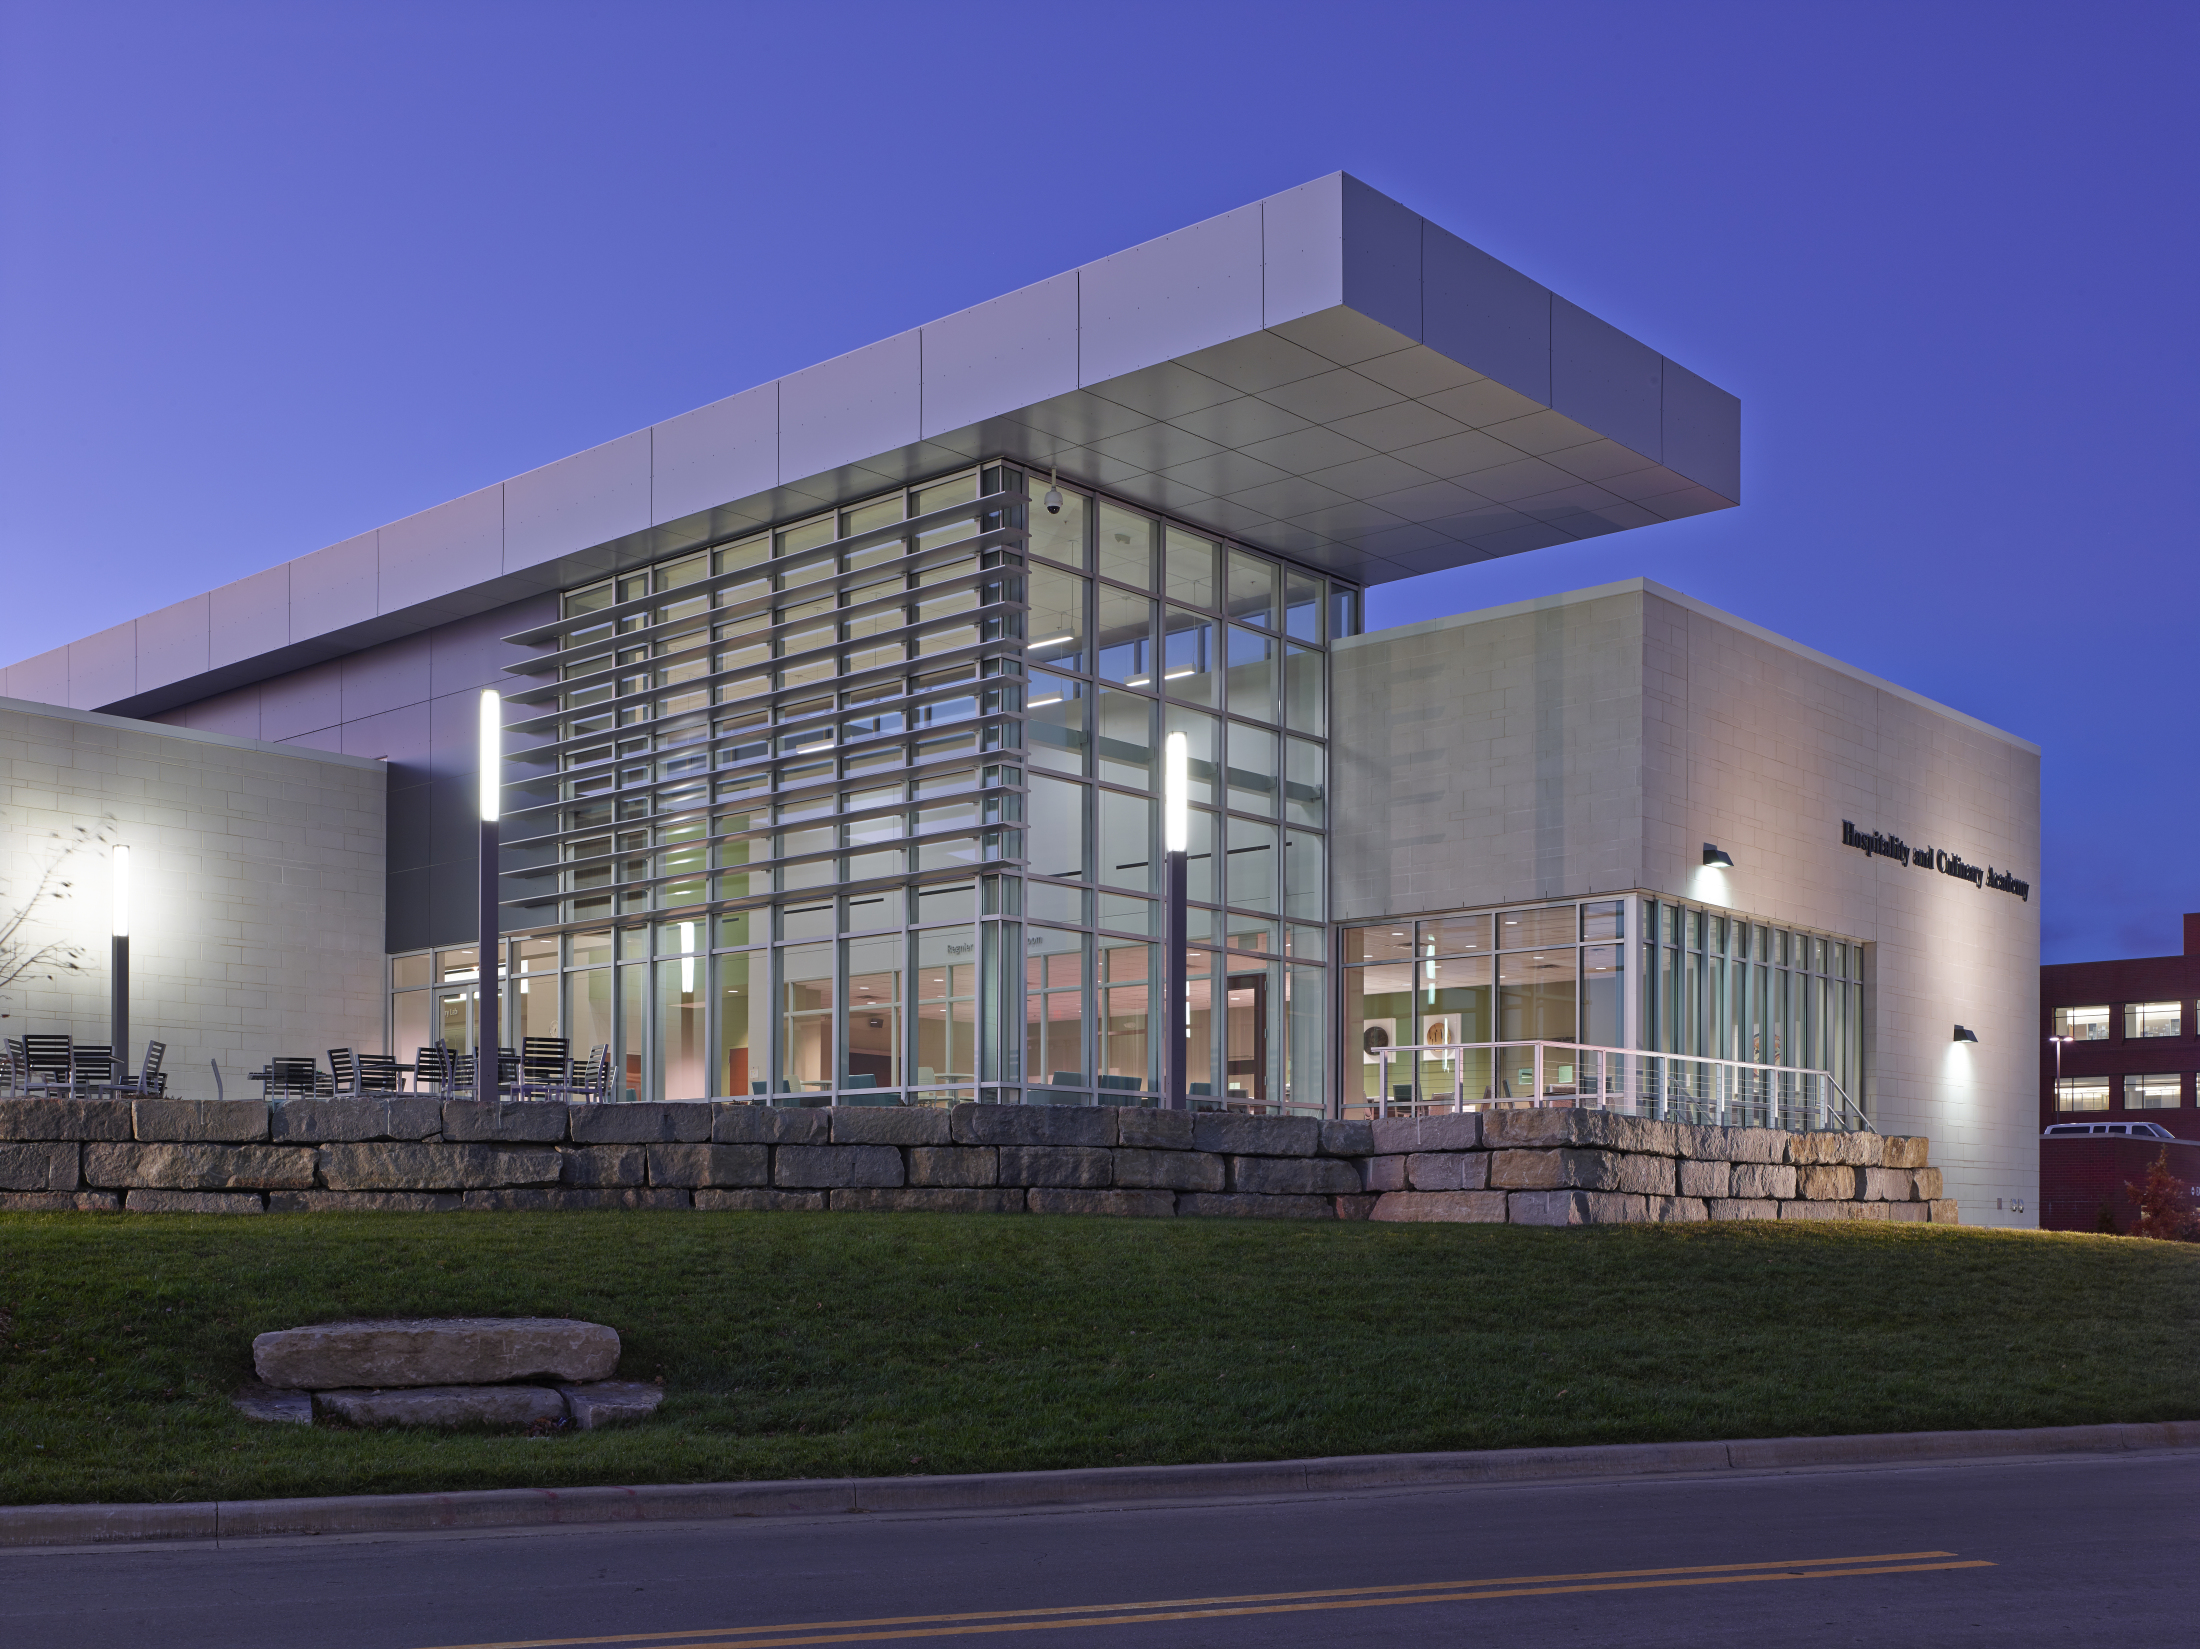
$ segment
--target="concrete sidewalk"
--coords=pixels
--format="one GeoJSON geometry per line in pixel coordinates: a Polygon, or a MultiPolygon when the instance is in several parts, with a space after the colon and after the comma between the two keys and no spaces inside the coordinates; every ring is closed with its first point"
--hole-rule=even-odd
{"type": "Polygon", "coordinates": [[[100,1543],[364,1534],[878,1512],[961,1512],[1140,1504],[1343,1491],[1801,1469],[2200,1447],[2200,1421],[2093,1426],[1367,1456],[1247,1463],[1080,1469],[1036,1472],[623,1487],[617,1486],[163,1504],[84,1504],[0,1508],[0,1547],[75,1546],[100,1543]]]}

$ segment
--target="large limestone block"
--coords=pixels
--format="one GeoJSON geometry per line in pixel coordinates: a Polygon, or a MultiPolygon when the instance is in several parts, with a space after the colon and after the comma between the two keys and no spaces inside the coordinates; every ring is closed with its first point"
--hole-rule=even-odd
{"type": "Polygon", "coordinates": [[[1687,1196],[1665,1196],[1651,1195],[1644,1198],[1648,1220],[1652,1223],[1692,1223],[1708,1221],[1709,1217],[1707,1199],[1687,1196]]]}
{"type": "Polygon", "coordinates": [[[711,1139],[719,1143],[824,1145],[829,1139],[829,1120],[825,1110],[773,1106],[740,1102],[721,1102],[713,1106],[711,1139]]]}
{"type": "Polygon", "coordinates": [[[759,1189],[698,1189],[693,1194],[693,1207],[699,1211],[712,1212],[816,1212],[824,1210],[827,1201],[823,1191],[794,1191],[759,1189]]]}
{"type": "Polygon", "coordinates": [[[1858,1168],[1880,1166],[1882,1161],[1883,1141],[1881,1136],[1870,1132],[1845,1133],[1828,1131],[1790,1135],[1789,1160],[1799,1166],[1842,1166],[1858,1168]]]}
{"type": "Polygon", "coordinates": [[[776,1187],[796,1189],[850,1187],[893,1188],[904,1184],[903,1161],[899,1149],[891,1146],[779,1146],[774,1153],[773,1176],[776,1187]]]}
{"type": "Polygon", "coordinates": [[[0,1101],[0,1140],[49,1142],[98,1140],[122,1141],[134,1138],[130,1104],[126,1101],[100,1099],[12,1098],[0,1101]]]}
{"type": "Polygon", "coordinates": [[[1680,1155],[1697,1159],[1772,1165],[1787,1163],[1790,1134],[1776,1129],[1675,1124],[1676,1143],[1680,1155]]]}
{"type": "Polygon", "coordinates": [[[113,1192],[91,1191],[37,1191],[33,1192],[0,1192],[0,1212],[87,1212],[108,1213],[121,1211],[121,1196],[113,1192]]]}
{"type": "Polygon", "coordinates": [[[770,1184],[769,1148],[763,1145],[701,1144],[657,1144],[646,1147],[649,1181],[650,1185],[694,1188],[706,1186],[761,1186],[770,1184]]]}
{"type": "Polygon", "coordinates": [[[266,1210],[262,1194],[256,1191],[203,1191],[160,1189],[132,1189],[123,1194],[123,1209],[129,1213],[260,1214],[266,1210]]]}
{"type": "Polygon", "coordinates": [[[1411,1116],[1385,1116],[1371,1119],[1369,1125],[1374,1152],[1378,1154],[1405,1155],[1420,1149],[1420,1126],[1418,1118],[1411,1116]]]}
{"type": "MultiPolygon", "coordinates": [[[[1364,1193],[1379,1193],[1408,1190],[1407,1165],[1410,1159],[1408,1155],[1380,1155],[1361,1158],[1359,1165],[1364,1193]]],[[[1485,1161],[1483,1173],[1485,1182],[1487,1177],[1487,1165],[1485,1161]]]]}
{"type": "Polygon", "coordinates": [[[1508,1204],[1509,1223],[1525,1225],[1570,1226],[1598,1224],[1645,1223],[1649,1217],[1646,1197],[1640,1194],[1576,1190],[1513,1191],[1508,1204]]]}
{"type": "Polygon", "coordinates": [[[1484,1143],[1481,1115],[1470,1112],[1440,1112],[1423,1115],[1416,1120],[1415,1150],[1421,1153],[1480,1150],[1484,1143]]]}
{"type": "Polygon", "coordinates": [[[1777,1220],[1780,1216],[1780,1204],[1773,1199],[1734,1198],[1707,1200],[1708,1217],[1714,1221],[1747,1220],[1777,1220]]]}
{"type": "Polygon", "coordinates": [[[1785,1220],[1855,1222],[1888,1219],[1889,1204],[1847,1200],[1800,1200],[1780,1203],[1780,1217],[1785,1220]]]}
{"type": "Polygon", "coordinates": [[[1233,1156],[1227,1160],[1232,1191],[1257,1195],[1321,1195],[1357,1194],[1363,1189],[1358,1171],[1349,1163],[1333,1158],[1259,1157],[1233,1156]]]}
{"type": "Polygon", "coordinates": [[[332,1190],[464,1190],[558,1184],[564,1171],[561,1152],[553,1147],[439,1142],[435,1143],[360,1143],[324,1145],[318,1149],[321,1184],[332,1190]]]}
{"type": "Polygon", "coordinates": [[[1800,1196],[1806,1200],[1843,1201],[1858,1199],[1861,1170],[1847,1166],[1813,1166],[1802,1169],[1799,1176],[1800,1196]]]}
{"type": "Polygon", "coordinates": [[[1932,1199],[1927,1203],[1929,1221],[1936,1224],[1959,1224],[1959,1205],[1956,1199],[1932,1199]]]}
{"type": "Polygon", "coordinates": [[[1196,1149],[1228,1155],[1313,1156],[1320,1150],[1321,1124],[1314,1118],[1254,1116],[1223,1112],[1195,1114],[1194,1135],[1196,1149]]]}
{"type": "Polygon", "coordinates": [[[1789,1165],[1751,1161],[1734,1163],[1730,1178],[1730,1193],[1734,1198],[1787,1200],[1797,1197],[1798,1169],[1789,1165]]]}
{"type": "Polygon", "coordinates": [[[1193,1146],[1193,1114],[1188,1112],[1145,1107],[1117,1107],[1118,1142],[1125,1148],[1189,1151],[1193,1146]]]}
{"type": "Polygon", "coordinates": [[[79,1182],[80,1146],[73,1142],[0,1143],[0,1191],[74,1191],[79,1182]]]}
{"type": "Polygon", "coordinates": [[[1219,1192],[1225,1188],[1225,1158],[1182,1150],[1118,1149],[1114,1155],[1113,1184],[1130,1189],[1219,1192]]]}
{"type": "Polygon", "coordinates": [[[827,1110],[832,1144],[873,1144],[941,1147],[950,1141],[950,1117],[943,1107],[847,1106],[827,1110]]]}
{"type": "Polygon", "coordinates": [[[272,1213],[373,1212],[457,1212],[462,1206],[461,1192],[347,1192],[316,1190],[280,1190],[269,1193],[268,1211],[272,1213]]]}
{"type": "Polygon", "coordinates": [[[1592,1191],[1674,1195],[1676,1177],[1673,1157],[1612,1150],[1568,1148],[1560,1150],[1560,1185],[1592,1191]]]}
{"type": "Polygon", "coordinates": [[[505,1429],[565,1419],[566,1399],[554,1388],[530,1385],[450,1385],[399,1390],[316,1390],[313,1399],[317,1413],[361,1427],[409,1426],[443,1428],[483,1427],[505,1429]]]}
{"type": "Polygon", "coordinates": [[[1866,1201],[1907,1202],[1914,1196],[1914,1173],[1909,1169],[1866,1168],[1859,1171],[1861,1182],[1860,1196],[1866,1201]]]}
{"type": "Polygon", "coordinates": [[[912,1146],[908,1154],[908,1182],[912,1187],[977,1188],[996,1186],[999,1182],[999,1147],[912,1146]]]}
{"type": "Polygon", "coordinates": [[[542,1378],[579,1382],[609,1378],[620,1356],[620,1336],[608,1325],[558,1318],[452,1318],[338,1322],[263,1333],[252,1342],[255,1371],[267,1385],[320,1391],[354,1387],[423,1387],[490,1384],[542,1378]]]}
{"type": "Polygon", "coordinates": [[[443,1132],[443,1103],[432,1094],[403,1094],[376,1098],[295,1098],[273,1106],[270,1118],[270,1138],[277,1143],[318,1143],[382,1140],[419,1141],[443,1132]]]}
{"type": "Polygon", "coordinates": [[[680,1188],[612,1187],[513,1187],[469,1190],[462,1194],[462,1208],[470,1212],[597,1211],[602,1210],[685,1210],[692,1206],[690,1191],[680,1188]]]}
{"type": "Polygon", "coordinates": [[[1024,1207],[1026,1193],[1020,1188],[834,1188],[829,1194],[829,1206],[833,1211],[888,1212],[1000,1213],[1020,1212],[1024,1207]]]}
{"type": "Polygon", "coordinates": [[[1412,1190],[1420,1192],[1479,1191],[1488,1185],[1490,1153],[1474,1151],[1419,1152],[1404,1159],[1406,1179],[1412,1190]]]}
{"type": "Polygon", "coordinates": [[[1331,1201],[1335,1209],[1335,1217],[1342,1221],[1364,1221],[1370,1218],[1374,1208],[1381,1198],[1377,1195],[1362,1193],[1332,1197],[1331,1201]]]}
{"type": "Polygon", "coordinates": [[[1944,1195],[1943,1171],[1936,1167],[1922,1167],[1912,1171],[1913,1195],[1919,1201],[1933,1201],[1941,1199],[1944,1195]]]}
{"type": "Polygon", "coordinates": [[[447,1098],[441,1105],[443,1138],[454,1141],[477,1142],[562,1143],[567,1137],[569,1105],[558,1101],[484,1101],[447,1098]]]}
{"type": "Polygon", "coordinates": [[[1597,1147],[1668,1156],[1678,1152],[1676,1124],[1583,1107],[1542,1107],[1485,1113],[1480,1117],[1483,1142],[1493,1148],[1597,1147]]]}
{"type": "Polygon", "coordinates": [[[576,1144],[698,1143],[711,1139],[714,1125],[713,1106],[707,1101],[694,1100],[612,1104],[576,1103],[569,1106],[567,1137],[576,1144]]]}
{"type": "Polygon", "coordinates": [[[1730,1195],[1733,1169],[1730,1163],[1723,1161],[1697,1160],[1684,1157],[1677,1162],[1677,1189],[1680,1196],[1700,1198],[1725,1198],[1730,1195]]]}
{"type": "Polygon", "coordinates": [[[1559,1150],[1502,1149],[1492,1152],[1488,1183],[1491,1187],[1515,1190],[1538,1190],[1556,1188],[1562,1183],[1562,1160],[1559,1150]]]}
{"type": "Polygon", "coordinates": [[[1333,1199],[1321,1196],[1265,1195],[1253,1194],[1184,1192],[1177,1195],[1178,1216],[1259,1218],[1328,1219],[1337,1217],[1333,1199]]]}
{"type": "Polygon", "coordinates": [[[246,1418],[264,1423],[311,1424],[313,1419],[312,1395],[306,1391],[276,1389],[254,1384],[234,1394],[231,1400],[233,1407],[246,1418]]]}
{"type": "Polygon", "coordinates": [[[1175,1214],[1176,1196],[1164,1188],[1090,1190],[1033,1187],[1027,1194],[1026,1208],[1033,1214],[1102,1215],[1124,1217],[1169,1217],[1175,1214]]]}
{"type": "Polygon", "coordinates": [[[1883,1163],[1890,1168],[1922,1169],[1928,1165],[1929,1139],[1923,1136],[1883,1136],[1883,1163]]]}
{"type": "Polygon", "coordinates": [[[1378,1196],[1369,1218],[1379,1222],[1420,1223],[1505,1223],[1507,1218],[1507,1193],[1501,1191],[1466,1190],[1433,1192],[1397,1191],[1378,1196]]]}
{"type": "Polygon", "coordinates": [[[664,1393],[661,1386],[646,1382],[604,1381],[578,1385],[562,1385],[555,1389],[564,1399],[576,1430],[593,1430],[616,1424],[637,1422],[651,1417],[662,1401],[664,1393]]]}
{"type": "Polygon", "coordinates": [[[1105,1188],[1113,1182],[1113,1151],[1089,1146],[1003,1146],[998,1149],[1000,1183],[1005,1186],[1043,1186],[1065,1188],[1105,1188]]]}
{"type": "Polygon", "coordinates": [[[564,1151],[561,1181],[565,1185],[583,1187],[615,1187],[638,1186],[647,1183],[648,1158],[645,1147],[643,1146],[575,1147],[564,1151]]]}
{"type": "Polygon", "coordinates": [[[1118,1117],[1123,1107],[961,1104],[950,1108],[950,1136],[953,1143],[965,1145],[1114,1147],[1118,1142],[1118,1117]]]}
{"type": "Polygon", "coordinates": [[[1367,1121],[1326,1121],[1322,1123],[1319,1150],[1325,1155],[1357,1158],[1373,1152],[1372,1128],[1367,1121]]]}
{"type": "Polygon", "coordinates": [[[1925,1201],[1914,1201],[1889,1203],[1885,1205],[1890,1222],[1925,1222],[1929,1213],[1929,1206],[1925,1201]]]}
{"type": "Polygon", "coordinates": [[[150,1144],[98,1142],[85,1146],[84,1175],[89,1184],[104,1188],[139,1188],[185,1190],[302,1189],[314,1186],[316,1153],[311,1147],[159,1143],[150,1144]]]}
{"type": "Polygon", "coordinates": [[[198,1100],[147,1098],[131,1102],[135,1139],[152,1142],[256,1142],[269,1140],[271,1124],[269,1103],[262,1100],[198,1100]]]}

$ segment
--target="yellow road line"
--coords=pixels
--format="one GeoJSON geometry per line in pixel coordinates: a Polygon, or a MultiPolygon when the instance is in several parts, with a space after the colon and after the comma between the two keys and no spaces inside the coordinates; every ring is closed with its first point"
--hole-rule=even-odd
{"type": "Polygon", "coordinates": [[[1920,1562],[1955,1557],[1952,1552],[1930,1551],[1849,1557],[1532,1576],[1107,1604],[906,1616],[570,1638],[513,1640],[457,1646],[450,1649],[574,1649],[578,1646],[651,1643],[681,1645],[685,1649],[771,1649],[775,1645],[878,1641],[887,1639],[1004,1632],[1453,1601],[1782,1580],[1926,1572],[1995,1566],[1985,1561],[1920,1562]],[[798,1637],[760,1638],[763,1633],[804,1633],[798,1637]]]}

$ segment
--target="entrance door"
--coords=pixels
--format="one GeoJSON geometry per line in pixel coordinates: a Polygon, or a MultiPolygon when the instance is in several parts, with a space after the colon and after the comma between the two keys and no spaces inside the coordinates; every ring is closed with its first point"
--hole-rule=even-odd
{"type": "Polygon", "coordinates": [[[1227,986],[1226,1059],[1226,1092],[1230,1098],[1265,1104],[1268,1097],[1268,974],[1264,972],[1228,976],[1227,986]]]}

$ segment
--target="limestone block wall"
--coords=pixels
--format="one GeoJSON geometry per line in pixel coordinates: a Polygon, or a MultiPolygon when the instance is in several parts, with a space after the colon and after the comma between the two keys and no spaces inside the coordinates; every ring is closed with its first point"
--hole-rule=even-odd
{"type": "MultiPolygon", "coordinates": [[[[167,1041],[172,1092],[211,1094],[210,1059],[236,1079],[274,1055],[346,1045],[379,1046],[383,1035],[384,772],[377,761],[15,700],[0,702],[0,905],[27,897],[58,842],[77,827],[102,828],[132,849],[132,1061],[150,1038],[167,1041]]],[[[72,886],[65,902],[40,904],[25,937],[80,946],[80,970],[20,984],[0,1005],[6,1035],[51,1031],[102,1044],[109,1040],[110,865],[100,852],[79,854],[64,867],[72,886]]]]}
{"type": "Polygon", "coordinates": [[[785,1108],[716,1100],[601,1106],[397,1096],[381,1099],[227,1101],[16,1099],[0,1101],[0,1211],[277,1212],[646,1208],[707,1210],[916,1211],[1297,1218],[1558,1225],[1769,1219],[1955,1221],[1924,1139],[1702,1127],[1563,1108],[1341,1122],[1105,1107],[785,1108]]]}

